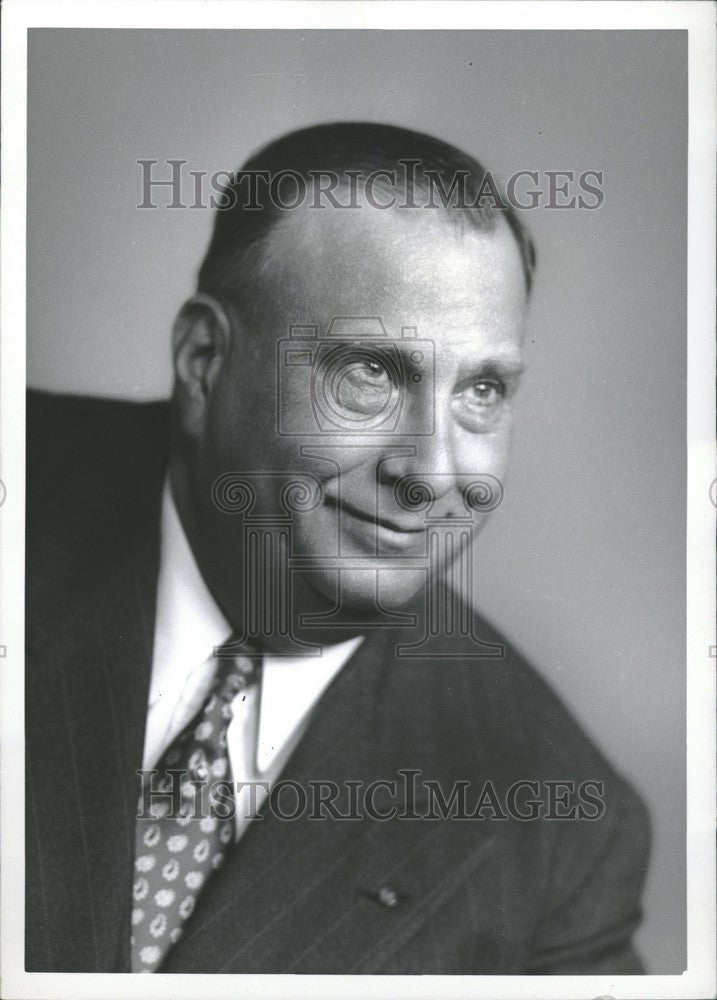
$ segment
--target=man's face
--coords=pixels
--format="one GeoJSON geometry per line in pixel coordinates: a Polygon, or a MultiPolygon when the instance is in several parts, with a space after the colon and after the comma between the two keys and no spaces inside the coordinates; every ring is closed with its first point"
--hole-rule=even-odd
{"type": "Polygon", "coordinates": [[[221,560],[225,605],[232,572],[240,590],[243,559],[241,519],[219,512],[209,499],[214,481],[227,472],[249,474],[257,498],[251,517],[282,515],[275,487],[294,473],[308,473],[320,482],[322,498],[313,510],[293,514],[292,557],[308,557],[314,568],[304,574],[304,582],[333,600],[336,593],[337,565],[342,567],[342,602],[352,607],[371,607],[377,598],[377,578],[383,606],[403,607],[426,583],[426,510],[406,509],[400,488],[408,475],[429,482],[437,499],[428,513],[433,518],[471,518],[471,531],[477,530],[486,516],[467,511],[461,489],[479,474],[503,479],[509,447],[512,403],[522,364],[526,293],[518,246],[502,219],[494,232],[460,231],[433,213],[365,210],[305,210],[273,231],[269,251],[270,273],[257,325],[236,321],[231,349],[213,386],[200,447],[195,498],[199,510],[198,523],[215,560],[221,560]],[[318,339],[287,342],[292,326],[318,326],[318,339]],[[405,327],[415,328],[415,340],[401,335],[405,327]],[[377,318],[388,333],[383,344],[377,318]]]}

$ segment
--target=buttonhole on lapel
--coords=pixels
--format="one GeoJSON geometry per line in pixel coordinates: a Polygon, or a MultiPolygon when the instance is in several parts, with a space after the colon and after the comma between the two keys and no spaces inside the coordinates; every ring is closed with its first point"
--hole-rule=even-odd
{"type": "Polygon", "coordinates": [[[406,898],[404,894],[399,894],[395,889],[387,885],[375,889],[360,889],[363,895],[382,906],[388,909],[396,909],[402,901],[406,898]]]}

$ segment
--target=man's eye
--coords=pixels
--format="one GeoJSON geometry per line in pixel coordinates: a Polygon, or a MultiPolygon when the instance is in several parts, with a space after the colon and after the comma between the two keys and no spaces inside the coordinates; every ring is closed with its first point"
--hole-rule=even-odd
{"type": "Polygon", "coordinates": [[[364,382],[371,384],[380,384],[381,381],[388,378],[388,374],[385,368],[380,362],[370,360],[349,363],[342,371],[342,379],[351,381],[356,384],[360,384],[364,382]]]}
{"type": "Polygon", "coordinates": [[[375,413],[383,409],[392,394],[393,385],[387,369],[379,362],[371,359],[363,359],[350,362],[343,366],[334,386],[334,395],[339,406],[365,414],[375,413]]]}
{"type": "Polygon", "coordinates": [[[472,385],[468,393],[468,398],[474,405],[491,407],[497,404],[504,398],[505,392],[505,388],[502,383],[496,380],[480,380],[472,385]]]}
{"type": "Polygon", "coordinates": [[[506,394],[506,387],[500,379],[478,379],[464,388],[461,392],[456,395],[455,402],[456,412],[462,422],[470,429],[476,432],[489,431],[498,421],[503,411],[503,405],[506,394]]]}

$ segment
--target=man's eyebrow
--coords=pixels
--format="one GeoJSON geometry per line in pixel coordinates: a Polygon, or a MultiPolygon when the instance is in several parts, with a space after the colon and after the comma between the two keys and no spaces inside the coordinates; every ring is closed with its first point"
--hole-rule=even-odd
{"type": "MultiPolygon", "coordinates": [[[[467,358],[460,366],[461,374],[465,377],[472,378],[489,375],[494,375],[509,378],[518,378],[524,373],[526,366],[524,361],[520,357],[495,355],[482,358],[467,358]]],[[[410,355],[420,344],[415,340],[390,340],[391,345],[396,347],[403,354],[406,359],[410,359],[410,355]]]]}
{"type": "Polygon", "coordinates": [[[466,364],[466,369],[470,369],[471,375],[487,375],[492,374],[516,378],[523,374],[525,370],[525,364],[521,359],[493,357],[491,358],[485,358],[473,363],[466,364]]]}

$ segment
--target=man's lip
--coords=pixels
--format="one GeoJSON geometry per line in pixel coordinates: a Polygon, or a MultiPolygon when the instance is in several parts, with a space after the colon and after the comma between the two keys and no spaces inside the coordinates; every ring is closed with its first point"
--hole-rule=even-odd
{"type": "MultiPolygon", "coordinates": [[[[425,530],[425,526],[407,525],[403,525],[383,517],[379,518],[374,512],[368,513],[343,501],[341,504],[341,511],[378,528],[384,528],[399,534],[411,534],[416,535],[423,534],[425,530]]],[[[337,509],[339,508],[338,502],[332,498],[329,501],[331,505],[337,509]]]]}

